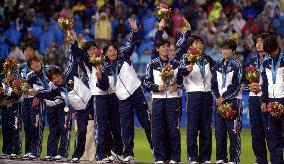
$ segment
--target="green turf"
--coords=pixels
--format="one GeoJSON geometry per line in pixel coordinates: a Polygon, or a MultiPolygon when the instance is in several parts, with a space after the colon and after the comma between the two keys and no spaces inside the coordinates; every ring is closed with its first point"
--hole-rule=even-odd
{"type": "MultiPolygon", "coordinates": [[[[134,147],[135,159],[136,161],[147,162],[151,162],[153,161],[153,157],[146,139],[144,131],[140,128],[136,128],[135,131],[135,142],[134,147]]],[[[243,129],[241,135],[242,142],[241,159],[241,164],[246,164],[253,163],[255,159],[252,149],[251,142],[250,129],[243,129]]],[[[182,156],[182,162],[186,162],[186,136],[184,127],[181,131],[181,139],[182,153],[181,158],[182,156]]],[[[44,133],[43,148],[41,156],[43,158],[46,154],[47,137],[49,132],[47,127],[45,129],[44,133]]],[[[213,140],[212,150],[213,150],[212,154],[212,158],[211,162],[216,160],[215,155],[216,150],[215,137],[213,132],[213,140]]],[[[74,131],[72,131],[70,152],[72,153],[74,149],[74,131]]],[[[1,149],[2,147],[2,130],[0,137],[1,139],[0,144],[1,149]]],[[[24,134],[22,137],[24,142],[24,134]]],[[[24,150],[24,145],[23,143],[23,149],[21,150],[24,150]]]]}

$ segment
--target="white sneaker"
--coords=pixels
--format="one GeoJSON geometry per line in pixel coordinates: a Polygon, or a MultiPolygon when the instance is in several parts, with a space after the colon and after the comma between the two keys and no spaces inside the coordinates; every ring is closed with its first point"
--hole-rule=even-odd
{"type": "Polygon", "coordinates": [[[169,164],[176,164],[179,163],[173,160],[170,160],[169,164]]]}
{"type": "Polygon", "coordinates": [[[63,162],[67,161],[67,158],[62,157],[64,156],[58,155],[53,158],[56,162],[63,162]]]}
{"type": "Polygon", "coordinates": [[[37,158],[37,157],[31,154],[29,157],[29,160],[36,160],[37,158]]]}
{"type": "Polygon", "coordinates": [[[122,162],[125,163],[134,163],[134,157],[130,156],[126,156],[128,157],[124,158],[122,162]]]}
{"type": "Polygon", "coordinates": [[[70,162],[73,163],[79,163],[79,158],[72,158],[70,162]]]}
{"type": "Polygon", "coordinates": [[[222,164],[226,163],[222,160],[218,160],[217,162],[216,160],[216,164],[222,164]]]}
{"type": "Polygon", "coordinates": [[[164,161],[158,161],[156,162],[154,163],[156,164],[164,164],[164,161]]]}
{"type": "Polygon", "coordinates": [[[29,153],[25,154],[22,158],[22,160],[29,160],[30,159],[29,155],[30,157],[31,153],[29,153]]]}
{"type": "Polygon", "coordinates": [[[192,161],[188,164],[198,164],[198,162],[196,161],[192,161]]]}
{"type": "Polygon", "coordinates": [[[47,161],[52,161],[53,159],[53,157],[49,156],[44,156],[46,157],[42,160],[47,161]]]}
{"type": "Polygon", "coordinates": [[[206,161],[201,164],[211,164],[211,161],[206,161]]]}
{"type": "Polygon", "coordinates": [[[228,164],[235,164],[235,162],[228,162],[228,164]]]}
{"type": "MultiPolygon", "coordinates": [[[[117,154],[112,151],[111,152],[112,156],[116,158],[114,159],[121,162],[122,160],[123,162],[123,157],[117,154]]],[[[110,155],[110,157],[111,157],[111,156],[110,155]]]]}

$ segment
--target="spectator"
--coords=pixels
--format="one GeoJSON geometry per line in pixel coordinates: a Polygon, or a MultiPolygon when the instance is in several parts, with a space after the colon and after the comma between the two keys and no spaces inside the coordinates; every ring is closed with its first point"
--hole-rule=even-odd
{"type": "Polygon", "coordinates": [[[40,39],[40,45],[39,52],[40,54],[44,54],[46,48],[47,48],[53,43],[51,42],[56,42],[55,37],[53,31],[50,31],[48,23],[45,23],[44,28],[44,32],[41,34],[40,39]]]}
{"type": "Polygon", "coordinates": [[[172,34],[171,36],[175,38],[176,38],[180,35],[182,26],[183,26],[183,15],[181,14],[179,9],[177,8],[175,8],[172,16],[172,26],[173,26],[172,30],[172,34]]]}
{"type": "Polygon", "coordinates": [[[10,49],[11,49],[9,54],[8,57],[12,57],[17,59],[18,62],[21,63],[25,61],[25,57],[22,50],[17,46],[14,44],[13,43],[10,47],[10,49]]]}
{"type": "Polygon", "coordinates": [[[15,22],[10,22],[10,28],[5,32],[5,36],[11,44],[19,45],[21,36],[21,32],[18,30],[16,28],[15,22]]]}
{"type": "Polygon", "coordinates": [[[233,26],[233,29],[240,34],[241,34],[241,30],[242,30],[246,22],[243,18],[241,13],[239,12],[238,12],[235,18],[230,22],[233,26]]]}
{"type": "Polygon", "coordinates": [[[95,30],[95,36],[94,36],[96,40],[97,44],[100,49],[102,49],[104,44],[108,41],[109,41],[113,38],[111,37],[112,31],[111,24],[107,14],[104,12],[102,12],[99,19],[96,23],[95,30]]]}
{"type": "Polygon", "coordinates": [[[213,21],[217,21],[220,17],[221,12],[223,8],[221,3],[219,2],[215,2],[213,8],[213,10],[209,13],[208,20],[213,21]]]}
{"type": "Polygon", "coordinates": [[[261,31],[260,30],[259,27],[256,21],[254,21],[254,17],[252,16],[248,16],[248,17],[247,21],[242,30],[243,35],[246,31],[247,29],[250,33],[257,34],[261,31]]]}
{"type": "Polygon", "coordinates": [[[248,19],[250,15],[251,16],[254,18],[256,18],[257,14],[257,13],[256,9],[252,6],[252,0],[247,0],[247,6],[242,9],[242,14],[245,19],[248,19]]]}

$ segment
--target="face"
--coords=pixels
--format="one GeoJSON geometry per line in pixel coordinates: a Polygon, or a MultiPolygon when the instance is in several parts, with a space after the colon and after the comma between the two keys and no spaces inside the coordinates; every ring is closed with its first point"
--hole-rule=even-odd
{"type": "Polygon", "coordinates": [[[158,49],[157,47],[156,49],[159,53],[160,56],[165,57],[167,58],[169,54],[170,47],[169,44],[163,44],[165,45],[161,45],[158,49]]]}
{"type": "Polygon", "coordinates": [[[197,48],[201,53],[203,51],[203,47],[204,47],[203,43],[201,41],[195,40],[190,47],[193,48],[197,48]]]}
{"type": "Polygon", "coordinates": [[[106,52],[106,55],[110,61],[115,61],[117,58],[117,51],[113,46],[109,46],[109,47],[106,52]]]}
{"type": "Polygon", "coordinates": [[[263,42],[264,43],[262,38],[258,38],[256,44],[256,50],[259,52],[264,52],[263,46],[263,42]]]}
{"type": "Polygon", "coordinates": [[[232,57],[234,52],[233,53],[232,49],[226,48],[222,48],[221,51],[222,56],[226,59],[228,59],[232,57]]]}
{"type": "Polygon", "coordinates": [[[52,82],[56,85],[62,85],[64,82],[64,80],[62,76],[63,75],[57,74],[53,75],[52,76],[52,82]]]}
{"type": "Polygon", "coordinates": [[[32,71],[36,72],[40,72],[41,70],[42,65],[40,61],[32,61],[32,62],[30,66],[32,71]]]}
{"type": "Polygon", "coordinates": [[[95,46],[91,46],[87,51],[87,54],[90,56],[94,56],[97,49],[95,46]]]}
{"type": "Polygon", "coordinates": [[[35,53],[34,49],[29,47],[28,47],[24,50],[24,54],[27,61],[28,60],[32,58],[33,56],[34,58],[35,53]]]}

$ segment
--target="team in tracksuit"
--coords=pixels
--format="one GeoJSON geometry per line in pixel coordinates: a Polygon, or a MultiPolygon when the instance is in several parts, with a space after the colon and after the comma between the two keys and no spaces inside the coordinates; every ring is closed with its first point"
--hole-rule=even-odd
{"type": "Polygon", "coordinates": [[[242,68],[240,64],[237,60],[232,57],[235,52],[237,47],[236,41],[228,39],[222,43],[221,48],[221,52],[224,58],[220,63],[216,64],[213,70],[211,84],[213,93],[216,98],[216,102],[217,106],[227,102],[232,104],[232,108],[236,113],[235,117],[231,119],[224,118],[216,112],[215,122],[216,150],[216,157],[217,163],[238,163],[240,162],[241,142],[240,138],[241,126],[242,106],[241,95],[242,94],[241,90],[242,68]],[[227,155],[227,133],[229,134],[230,144],[230,156],[229,161],[227,155]]]}
{"type": "MultiPolygon", "coordinates": [[[[276,38],[270,35],[264,42],[263,47],[265,52],[269,54],[271,58],[268,59],[263,62],[263,68],[262,75],[263,82],[261,87],[262,89],[261,101],[262,105],[261,107],[263,112],[267,112],[267,107],[268,103],[273,102],[277,102],[284,105],[284,71],[283,73],[284,67],[284,55],[283,50],[279,48],[278,43],[276,38]]],[[[272,164],[277,164],[284,163],[283,158],[283,149],[284,139],[283,135],[284,131],[284,117],[283,115],[279,117],[268,114],[267,120],[268,132],[268,139],[272,141],[269,145],[270,151],[270,160],[272,164]]]]}
{"type": "MultiPolygon", "coordinates": [[[[103,48],[104,59],[102,65],[96,66],[89,61],[88,56],[93,55],[97,49],[95,42],[86,42],[83,49],[79,48],[75,32],[68,33],[66,40],[70,45],[70,53],[66,69],[63,74],[59,68],[42,65],[39,59],[35,57],[35,48],[31,42],[26,42],[22,48],[28,62],[21,65],[19,69],[20,79],[27,79],[31,88],[29,94],[17,95],[10,91],[9,104],[1,107],[2,111],[3,145],[2,152],[13,159],[19,157],[21,153],[21,117],[23,117],[24,128],[26,137],[25,146],[25,154],[22,159],[33,160],[40,157],[44,124],[46,114],[49,126],[50,133],[48,137],[47,154],[44,160],[66,161],[69,154],[69,146],[72,123],[71,111],[77,119],[77,129],[75,147],[71,162],[78,163],[85,150],[86,137],[88,120],[90,115],[94,118],[96,129],[96,141],[97,151],[95,155],[98,162],[109,163],[116,160],[126,163],[134,163],[134,112],[138,116],[138,120],[144,129],[156,163],[178,163],[181,159],[180,119],[182,88],[186,92],[187,126],[187,155],[189,163],[210,163],[212,150],[212,139],[211,118],[215,99],[218,108],[225,103],[231,103],[236,115],[232,118],[225,118],[216,111],[215,116],[216,155],[217,163],[240,163],[241,144],[240,135],[242,127],[241,123],[242,111],[242,84],[249,90],[249,107],[252,137],[252,145],[257,163],[268,163],[266,145],[268,145],[272,164],[283,163],[283,150],[284,116],[276,117],[271,115],[267,109],[267,105],[271,102],[277,102],[284,105],[284,97],[283,52],[279,47],[275,38],[266,34],[260,35],[257,39],[257,48],[258,54],[252,57],[243,67],[233,56],[237,47],[235,41],[228,39],[221,44],[221,53],[224,58],[221,62],[216,64],[210,57],[203,53],[203,41],[201,37],[191,34],[189,23],[184,18],[186,30],[182,34],[176,44],[177,50],[174,59],[168,58],[170,43],[162,37],[166,21],[161,20],[154,39],[155,46],[152,59],[147,65],[144,85],[146,89],[152,92],[152,113],[149,112],[141,82],[131,64],[131,57],[137,41],[138,29],[134,19],[130,18],[129,21],[131,29],[127,43],[118,48],[115,43],[109,42],[103,48]],[[74,82],[76,78],[80,79],[91,95],[87,102],[81,101],[85,104],[84,109],[74,110],[68,99],[69,92],[74,91],[74,82]],[[255,66],[261,74],[259,83],[250,84],[242,69],[249,66],[255,66]],[[165,65],[170,65],[174,75],[169,84],[162,81],[161,72],[165,65]],[[195,63],[189,61],[187,49],[196,48],[200,51],[202,58],[195,63]],[[227,134],[229,134],[230,146],[229,158],[227,150],[227,134]],[[199,147],[196,142],[199,134],[199,147]]],[[[1,79],[1,87],[8,89],[1,79]]]]}
{"type": "Polygon", "coordinates": [[[90,41],[85,44],[83,48],[85,55],[84,62],[85,70],[87,73],[89,80],[89,85],[91,92],[94,97],[95,107],[95,117],[97,133],[96,136],[96,160],[99,161],[108,163],[117,160],[122,160],[121,156],[123,149],[123,145],[121,135],[120,123],[119,110],[119,106],[118,99],[114,92],[113,85],[113,80],[111,76],[106,76],[103,72],[102,74],[101,65],[96,66],[88,60],[88,56],[95,55],[96,51],[100,51],[96,46],[94,42],[90,41]]]}
{"type": "Polygon", "coordinates": [[[211,85],[212,71],[215,63],[212,58],[203,53],[203,40],[200,36],[192,35],[189,40],[189,47],[198,49],[202,55],[201,59],[195,63],[189,61],[187,53],[183,55],[181,65],[182,73],[184,77],[183,80],[184,87],[186,91],[187,103],[186,108],[187,106],[187,151],[188,161],[192,163],[210,163],[212,148],[212,132],[211,125],[213,98],[211,91],[211,85]],[[197,144],[197,139],[199,133],[199,150],[197,144]]]}
{"type": "Polygon", "coordinates": [[[133,150],[134,146],[134,111],[138,118],[140,123],[144,129],[149,143],[151,146],[151,125],[149,115],[147,102],[144,95],[140,80],[131,64],[130,58],[134,50],[138,34],[137,26],[134,19],[130,18],[129,21],[132,30],[129,35],[128,42],[122,47],[118,48],[112,43],[107,43],[103,49],[103,53],[106,57],[102,70],[107,76],[111,76],[110,80],[113,79],[114,91],[119,100],[120,121],[121,125],[121,133],[122,139],[124,146],[123,156],[124,156],[123,162],[134,162],[134,154],[133,150]]]}
{"type": "Polygon", "coordinates": [[[21,118],[21,110],[20,95],[16,94],[13,90],[12,92],[11,88],[2,81],[8,76],[12,76],[17,79],[19,76],[17,72],[13,71],[10,75],[2,73],[0,74],[1,80],[1,87],[8,92],[8,105],[6,106],[0,106],[2,114],[2,120],[3,142],[2,153],[3,153],[2,157],[8,157],[11,159],[16,159],[20,158],[21,152],[21,148],[22,144],[21,139],[21,129],[22,125],[21,118]]]}
{"type": "MultiPolygon", "coordinates": [[[[256,159],[256,163],[267,164],[268,164],[267,151],[266,144],[269,147],[271,140],[269,139],[268,130],[268,115],[270,115],[266,112],[262,112],[261,109],[261,100],[260,98],[262,94],[261,88],[262,80],[261,76],[258,83],[250,83],[248,79],[246,79],[244,74],[243,78],[245,86],[245,89],[249,89],[249,113],[251,129],[252,143],[253,152],[254,152],[256,159]]],[[[257,53],[245,64],[244,69],[244,70],[248,67],[254,66],[258,71],[260,75],[263,70],[263,65],[264,61],[269,59],[269,55],[264,52],[263,45],[264,40],[270,36],[266,33],[262,33],[257,37],[256,44],[257,53]]]]}

